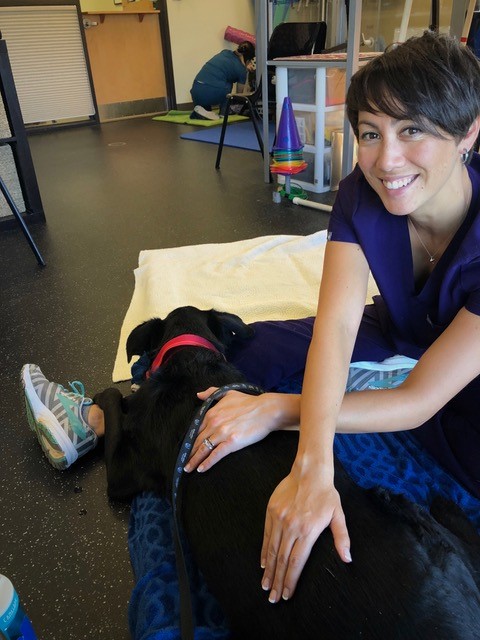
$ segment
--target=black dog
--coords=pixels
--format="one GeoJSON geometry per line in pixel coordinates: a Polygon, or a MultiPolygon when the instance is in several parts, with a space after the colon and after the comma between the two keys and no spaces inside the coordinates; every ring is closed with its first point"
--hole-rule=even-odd
{"type": "MultiPolygon", "coordinates": [[[[336,486],[339,490],[351,537],[353,562],[345,565],[336,554],[329,529],[317,540],[291,600],[272,605],[261,587],[260,554],[266,508],[270,495],[291,468],[298,442],[298,433],[275,432],[260,442],[228,456],[206,473],[184,474],[180,486],[182,524],[195,561],[227,617],[233,639],[311,640],[348,640],[356,638],[382,640],[477,640],[480,636],[480,538],[457,508],[449,503],[438,503],[435,516],[399,497],[385,491],[366,491],[357,487],[336,462],[336,486]]],[[[155,319],[138,326],[127,341],[128,357],[148,351],[153,358],[169,340],[183,334],[195,334],[213,344],[217,351],[196,346],[171,347],[165,363],[129,399],[122,399],[117,389],[109,389],[95,398],[107,416],[105,447],[109,496],[125,499],[147,489],[170,497],[174,466],[181,442],[200,403],[195,395],[200,390],[242,380],[240,373],[224,360],[223,354],[232,341],[249,338],[251,331],[237,316],[187,307],[174,310],[165,320],[155,319]]]]}

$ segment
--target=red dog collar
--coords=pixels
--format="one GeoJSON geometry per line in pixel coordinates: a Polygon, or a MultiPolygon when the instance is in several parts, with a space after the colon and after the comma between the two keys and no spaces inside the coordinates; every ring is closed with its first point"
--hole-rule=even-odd
{"type": "Polygon", "coordinates": [[[213,343],[206,339],[194,334],[183,334],[172,339],[165,343],[155,358],[149,370],[146,375],[147,378],[163,364],[166,359],[165,357],[168,352],[175,348],[183,346],[196,346],[206,348],[217,353],[220,353],[213,343]]]}

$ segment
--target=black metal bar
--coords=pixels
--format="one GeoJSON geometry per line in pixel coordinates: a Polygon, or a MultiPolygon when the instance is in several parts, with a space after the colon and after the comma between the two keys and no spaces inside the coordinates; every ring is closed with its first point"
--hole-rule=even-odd
{"type": "Polygon", "coordinates": [[[33,239],[26,225],[24,220],[4,182],[0,176],[0,189],[4,196],[13,214],[17,220],[38,262],[40,266],[47,266],[33,239]]]}
{"type": "MultiPolygon", "coordinates": [[[[83,24],[83,18],[80,4],[80,0],[75,0],[75,3],[77,11],[77,15],[84,53],[92,100],[95,113],[91,118],[94,124],[100,124],[98,108],[90,62],[88,53],[88,49],[83,24]]],[[[43,0],[41,4],[45,4],[43,0]]]]}
{"type": "Polygon", "coordinates": [[[169,25],[168,18],[167,4],[166,0],[158,0],[154,3],[156,8],[160,11],[159,16],[159,25],[161,37],[163,61],[164,65],[165,76],[167,96],[167,106],[169,110],[177,108],[175,85],[173,67],[173,63],[169,25]]]}
{"type": "Polygon", "coordinates": [[[2,139],[1,142],[9,143],[11,148],[17,171],[20,185],[26,206],[26,214],[35,213],[45,220],[42,203],[24,124],[9,59],[6,42],[0,38],[0,91],[11,133],[16,142],[10,142],[11,137],[2,139]]]}
{"type": "Polygon", "coordinates": [[[247,98],[247,102],[249,109],[252,122],[259,146],[262,157],[264,157],[264,146],[259,126],[257,119],[257,113],[255,105],[253,105],[251,101],[247,98]]]}
{"type": "MultiPolygon", "coordinates": [[[[8,144],[11,148],[20,186],[28,214],[35,214],[36,217],[40,216],[43,221],[45,220],[41,198],[19,103],[10,63],[6,42],[0,37],[0,92],[11,135],[0,140],[0,144],[4,145],[8,144]]],[[[16,204],[1,177],[0,178],[0,189],[4,196],[6,201],[26,238],[39,264],[45,267],[45,262],[34,241],[16,204]]]]}
{"type": "Polygon", "coordinates": [[[232,98],[233,97],[229,96],[226,103],[224,116],[223,120],[221,133],[217,152],[217,156],[215,166],[216,170],[220,168],[220,164],[223,148],[225,135],[228,122],[228,115],[230,111],[230,107],[232,102],[232,98]]]}
{"type": "Polygon", "coordinates": [[[431,13],[430,30],[437,32],[439,31],[440,16],[439,5],[439,0],[432,0],[431,5],[431,13]]]}

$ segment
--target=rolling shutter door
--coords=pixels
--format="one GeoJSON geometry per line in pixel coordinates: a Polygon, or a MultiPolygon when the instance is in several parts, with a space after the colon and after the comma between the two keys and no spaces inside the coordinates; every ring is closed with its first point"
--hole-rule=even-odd
{"type": "Polygon", "coordinates": [[[24,122],[28,124],[65,120],[88,118],[96,114],[83,43],[77,8],[75,4],[55,5],[0,7],[0,29],[7,46],[14,78],[24,122]]]}

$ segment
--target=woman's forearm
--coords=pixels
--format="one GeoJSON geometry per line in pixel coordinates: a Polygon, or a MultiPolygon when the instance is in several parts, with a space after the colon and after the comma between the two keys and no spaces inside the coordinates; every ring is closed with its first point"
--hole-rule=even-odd
{"type": "MultiPolygon", "coordinates": [[[[429,406],[415,398],[415,393],[411,383],[405,383],[395,389],[373,390],[364,390],[344,394],[336,421],[335,433],[365,433],[398,431],[414,429],[422,424],[430,418],[434,411],[429,410],[429,406]]],[[[277,429],[299,429],[301,396],[288,394],[275,394],[275,413],[274,422],[277,429]]]]}
{"type": "Polygon", "coordinates": [[[364,390],[345,394],[339,414],[336,427],[336,433],[362,433],[385,432],[408,430],[415,428],[427,420],[431,416],[424,411],[419,403],[414,401],[408,388],[399,387],[395,389],[383,390],[364,390]]]}
{"type": "MultiPolygon", "coordinates": [[[[399,387],[391,390],[367,390],[356,392],[346,393],[343,398],[336,422],[335,433],[359,433],[386,432],[408,430],[415,428],[427,420],[430,416],[427,412],[419,411],[418,403],[414,403],[410,393],[407,389],[399,387]]],[[[272,405],[272,424],[274,429],[285,430],[291,429],[298,430],[300,422],[300,412],[301,396],[290,394],[271,394],[275,399],[272,405]]]]}

